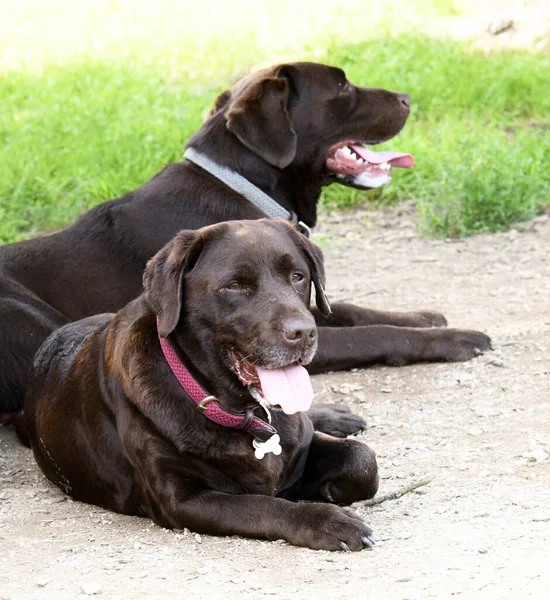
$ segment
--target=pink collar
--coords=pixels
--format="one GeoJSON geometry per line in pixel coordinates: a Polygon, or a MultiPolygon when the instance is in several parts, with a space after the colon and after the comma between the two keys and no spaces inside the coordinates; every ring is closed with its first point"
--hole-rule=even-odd
{"type": "Polygon", "coordinates": [[[208,419],[220,425],[242,430],[250,434],[257,440],[263,441],[277,433],[275,429],[269,424],[255,416],[253,411],[260,406],[256,403],[248,405],[244,413],[231,413],[221,408],[217,398],[209,394],[201,387],[178,357],[165,338],[159,337],[160,344],[165,358],[173,373],[184,390],[208,419]]]}

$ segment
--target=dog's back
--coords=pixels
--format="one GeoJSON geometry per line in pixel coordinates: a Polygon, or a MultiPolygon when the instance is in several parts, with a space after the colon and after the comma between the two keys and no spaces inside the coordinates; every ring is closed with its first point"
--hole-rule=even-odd
{"type": "MultiPolygon", "coordinates": [[[[106,330],[112,320],[113,314],[101,314],[65,325],[48,337],[37,352],[27,387],[25,405],[25,420],[28,436],[32,444],[34,455],[40,467],[49,479],[66,493],[77,499],[94,499],[95,503],[110,508],[113,489],[122,479],[120,472],[132,469],[127,462],[115,431],[114,421],[108,418],[96,419],[98,398],[102,397],[96,377],[90,377],[87,362],[92,361],[101,368],[103,343],[106,330]],[[118,472],[116,475],[108,469],[97,470],[96,462],[109,455],[118,472]],[[89,446],[93,428],[97,447],[89,446]],[[93,481],[88,480],[91,473],[95,475],[93,481]]],[[[132,495],[131,489],[125,492],[132,495]]]]}
{"type": "MultiPolygon", "coordinates": [[[[68,228],[53,235],[0,249],[0,343],[4,350],[0,362],[0,421],[7,419],[4,413],[21,410],[25,383],[34,354],[47,335],[65,323],[99,313],[116,311],[139,294],[145,262],[181,229],[196,229],[210,224],[239,219],[259,219],[266,214],[221,178],[188,159],[169,166],[136,190],[92,209],[68,228]]],[[[275,66],[245,78],[219,96],[205,123],[190,140],[188,146],[228,172],[240,175],[257,192],[263,192],[309,227],[315,226],[321,187],[336,182],[363,190],[390,181],[390,162],[403,153],[384,152],[384,158],[354,142],[380,143],[394,137],[406,123],[410,108],[410,98],[405,94],[351,85],[341,69],[313,63],[295,63],[275,66]]],[[[331,319],[334,331],[324,334],[323,363],[316,370],[331,370],[381,362],[400,364],[422,360],[465,360],[490,347],[488,337],[476,332],[450,333],[396,332],[390,326],[427,327],[446,324],[442,314],[410,313],[395,315],[341,306],[331,319]],[[358,325],[390,325],[377,330],[362,328],[357,341],[342,339],[336,328],[358,325]],[[411,352],[409,342],[412,335],[417,340],[411,352]],[[352,347],[362,348],[358,355],[347,350],[352,347]]]]}
{"type": "Polygon", "coordinates": [[[49,479],[71,497],[126,514],[147,515],[163,526],[224,535],[238,534],[269,539],[281,538],[302,546],[327,549],[348,548],[358,550],[372,545],[369,526],[338,507],[321,504],[293,504],[292,498],[348,504],[374,495],[379,484],[375,454],[361,442],[314,433],[314,424],[306,414],[314,394],[305,368],[316,352],[318,337],[309,302],[314,287],[317,307],[325,316],[330,311],[324,292],[324,273],[321,250],[284,221],[270,219],[219,224],[196,231],[182,231],[151,260],[144,275],[144,293],[114,315],[100,315],[64,326],[52,335],[37,353],[26,396],[26,415],[34,456],[49,479]]]}

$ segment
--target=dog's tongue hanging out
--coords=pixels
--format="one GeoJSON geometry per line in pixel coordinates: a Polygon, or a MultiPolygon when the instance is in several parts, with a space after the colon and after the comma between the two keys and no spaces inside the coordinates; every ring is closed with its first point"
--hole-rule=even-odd
{"type": "Polygon", "coordinates": [[[377,165],[387,162],[390,166],[404,168],[411,168],[414,163],[413,157],[409,154],[398,152],[389,151],[375,152],[365,146],[357,144],[354,144],[350,146],[355,153],[369,163],[377,165]]]}
{"type": "Polygon", "coordinates": [[[310,379],[309,374],[305,368],[299,365],[291,365],[286,367],[277,369],[268,369],[256,367],[257,374],[260,380],[263,396],[272,405],[279,405],[286,414],[293,414],[297,412],[306,411],[310,408],[314,395],[310,379]]]}

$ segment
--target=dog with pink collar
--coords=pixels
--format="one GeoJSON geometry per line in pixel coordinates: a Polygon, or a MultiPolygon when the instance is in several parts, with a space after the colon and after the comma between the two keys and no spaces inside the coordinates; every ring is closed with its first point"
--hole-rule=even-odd
{"type": "Polygon", "coordinates": [[[317,351],[319,334],[309,307],[312,290],[318,310],[327,315],[331,311],[324,292],[325,278],[321,251],[297,229],[282,219],[224,222],[194,231],[182,231],[149,261],[144,276],[144,293],[116,314],[99,315],[69,324],[54,332],[37,352],[25,400],[25,417],[33,452],[44,474],[70,497],[125,514],[148,516],[161,526],[217,535],[238,535],[270,540],[281,539],[302,547],[330,550],[359,550],[373,545],[370,527],[352,510],[341,507],[374,496],[379,484],[374,451],[358,440],[337,438],[322,431],[323,411],[344,410],[321,406],[311,412],[313,393],[306,367],[317,351]]]}

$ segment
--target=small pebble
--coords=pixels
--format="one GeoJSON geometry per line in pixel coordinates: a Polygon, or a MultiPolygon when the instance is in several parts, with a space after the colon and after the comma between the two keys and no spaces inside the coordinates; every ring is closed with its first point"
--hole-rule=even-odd
{"type": "Polygon", "coordinates": [[[101,594],[101,588],[98,583],[94,582],[86,582],[88,583],[81,584],[81,589],[84,594],[89,595],[96,595],[101,594]]]}

